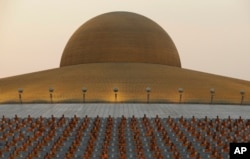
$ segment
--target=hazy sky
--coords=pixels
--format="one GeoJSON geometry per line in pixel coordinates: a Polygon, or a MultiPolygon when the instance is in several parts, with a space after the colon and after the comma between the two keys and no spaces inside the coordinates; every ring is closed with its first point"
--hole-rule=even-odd
{"type": "Polygon", "coordinates": [[[141,14],[153,20],[165,29],[174,42],[179,52],[183,68],[248,80],[250,80],[250,0],[146,0],[46,0],[0,0],[0,78],[34,72],[59,67],[61,56],[64,48],[68,40],[77,28],[89,19],[106,12],[117,11],[129,11],[141,14]]]}

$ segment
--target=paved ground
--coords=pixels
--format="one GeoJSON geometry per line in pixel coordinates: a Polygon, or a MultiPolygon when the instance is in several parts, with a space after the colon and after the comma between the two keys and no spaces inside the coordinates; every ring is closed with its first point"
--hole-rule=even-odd
{"type": "Polygon", "coordinates": [[[95,117],[98,115],[101,117],[107,117],[109,114],[113,117],[120,117],[123,115],[130,118],[133,114],[137,117],[141,117],[145,114],[149,117],[155,117],[157,114],[161,117],[168,117],[169,115],[172,117],[178,117],[183,116],[187,118],[194,116],[201,118],[207,116],[214,119],[217,115],[221,118],[227,118],[230,114],[231,118],[237,118],[240,116],[243,118],[250,119],[250,106],[228,105],[207,105],[183,104],[0,104],[0,117],[4,115],[7,117],[12,117],[16,114],[21,117],[27,117],[29,114],[33,117],[38,117],[40,116],[49,117],[53,114],[55,116],[59,117],[64,114],[65,116],[70,117],[76,115],[80,117],[83,117],[87,115],[90,117],[95,117]]]}

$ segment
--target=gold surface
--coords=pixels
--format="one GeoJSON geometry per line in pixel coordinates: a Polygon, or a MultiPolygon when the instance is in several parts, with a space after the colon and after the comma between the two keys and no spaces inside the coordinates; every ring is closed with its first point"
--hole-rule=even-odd
{"type": "Polygon", "coordinates": [[[147,98],[151,102],[180,102],[180,96],[178,90],[183,90],[181,102],[190,103],[207,103],[211,102],[210,88],[215,88],[215,93],[213,99],[213,103],[232,103],[239,104],[243,98],[243,104],[250,104],[249,91],[250,82],[191,70],[182,69],[179,56],[176,48],[173,42],[166,32],[157,24],[151,20],[143,16],[137,14],[126,12],[111,12],[96,17],[83,24],[73,35],[70,39],[64,50],[61,60],[60,68],[48,70],[12,77],[0,79],[0,103],[15,103],[19,102],[19,96],[24,103],[39,102],[50,102],[50,95],[49,88],[55,88],[52,94],[53,102],[79,102],[83,101],[83,95],[82,88],[87,88],[85,95],[85,102],[147,102],[147,98]],[[118,88],[117,97],[115,101],[115,95],[114,88],[118,88]],[[240,90],[245,90],[244,98],[240,95],[240,90]],[[22,94],[20,90],[23,90],[22,94]]]}
{"type": "Polygon", "coordinates": [[[141,15],[128,12],[112,12],[110,13],[103,14],[91,19],[85,23],[72,35],[65,48],[62,56],[60,65],[61,67],[65,66],[90,63],[111,62],[136,62],[145,63],[162,64],[172,66],[181,67],[181,64],[178,52],[173,42],[168,34],[157,24],[151,20],[141,15]]]}
{"type": "Polygon", "coordinates": [[[241,99],[240,90],[245,90],[244,102],[245,104],[250,103],[249,88],[250,82],[206,73],[169,66],[156,64],[134,63],[98,63],[94,64],[83,64],[64,67],[12,77],[0,79],[0,103],[13,102],[19,102],[18,89],[23,88],[22,98],[23,102],[50,102],[49,90],[50,86],[54,88],[53,97],[54,102],[82,102],[82,88],[87,87],[86,98],[86,102],[114,102],[115,100],[113,88],[118,87],[117,100],[119,102],[146,102],[147,92],[145,91],[146,87],[151,87],[150,98],[150,102],[179,102],[179,97],[178,88],[183,88],[182,102],[199,103],[210,103],[210,88],[215,88],[214,103],[234,103],[239,104],[241,99]]]}

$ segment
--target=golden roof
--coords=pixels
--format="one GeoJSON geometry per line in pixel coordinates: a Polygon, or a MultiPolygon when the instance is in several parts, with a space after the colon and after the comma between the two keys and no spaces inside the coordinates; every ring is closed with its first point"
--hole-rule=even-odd
{"type": "Polygon", "coordinates": [[[147,18],[137,14],[125,12],[113,12],[98,16],[88,21],[77,30],[70,39],[64,50],[61,61],[61,67],[49,70],[0,79],[0,103],[19,102],[20,98],[25,102],[50,102],[52,95],[54,102],[80,102],[84,99],[87,102],[115,102],[115,95],[118,102],[146,102],[148,99],[151,102],[175,102],[198,103],[209,103],[212,99],[214,103],[232,103],[237,104],[241,103],[246,104],[250,103],[249,81],[240,80],[186,69],[182,68],[177,50],[171,39],[161,27],[147,18]]]}
{"type": "Polygon", "coordinates": [[[1,79],[0,80],[0,103],[11,102],[19,102],[18,93],[18,88],[22,88],[23,90],[22,96],[23,102],[50,102],[49,89],[50,87],[54,88],[53,97],[53,102],[82,102],[82,88],[87,88],[86,97],[86,102],[114,102],[115,100],[113,88],[118,88],[117,97],[118,102],[147,102],[147,95],[146,88],[151,87],[150,98],[150,102],[179,102],[179,94],[178,89],[183,87],[182,102],[193,103],[209,103],[211,95],[209,89],[214,88],[215,92],[213,102],[216,103],[232,103],[239,104],[241,101],[241,96],[240,91],[245,89],[244,103],[250,103],[250,93],[249,88],[250,82],[201,72],[170,66],[156,64],[134,63],[94,63],[92,64],[83,64],[64,67],[23,75],[1,79]]]}
{"type": "Polygon", "coordinates": [[[62,56],[60,65],[61,67],[65,66],[90,63],[111,62],[137,62],[144,63],[163,64],[165,65],[181,67],[180,59],[176,47],[168,34],[157,24],[151,20],[141,15],[128,12],[112,12],[110,13],[102,14],[86,22],[72,35],[65,48],[62,56]]]}

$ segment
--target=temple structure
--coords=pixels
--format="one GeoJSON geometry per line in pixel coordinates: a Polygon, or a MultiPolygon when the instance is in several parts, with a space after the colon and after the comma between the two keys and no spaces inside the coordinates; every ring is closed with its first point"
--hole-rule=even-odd
{"type": "Polygon", "coordinates": [[[5,78],[0,79],[0,103],[9,103],[22,102],[26,103],[47,102],[88,102],[112,102],[139,103],[143,102],[166,103],[178,102],[193,103],[216,103],[245,104],[250,103],[250,82],[248,81],[221,76],[187,69],[181,67],[181,61],[176,47],[173,41],[163,28],[148,18],[138,14],[127,12],[110,12],[95,17],[86,22],[77,29],[66,45],[61,58],[60,67],[48,70],[5,78]]]}

